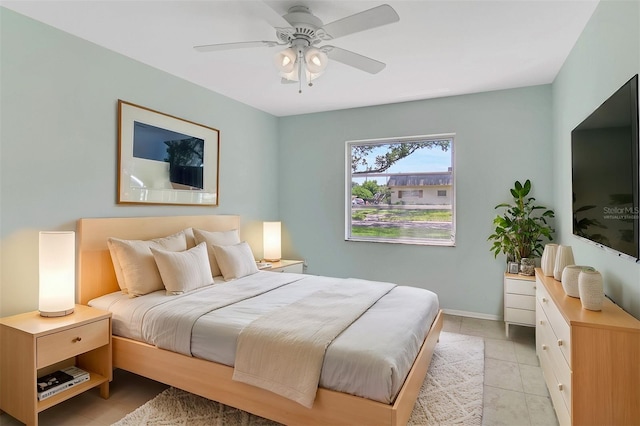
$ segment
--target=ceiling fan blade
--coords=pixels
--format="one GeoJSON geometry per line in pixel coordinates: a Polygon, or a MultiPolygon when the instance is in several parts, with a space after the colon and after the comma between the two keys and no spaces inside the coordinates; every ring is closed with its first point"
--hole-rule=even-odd
{"type": "Polygon", "coordinates": [[[264,1],[252,2],[248,2],[251,6],[257,13],[260,16],[274,28],[290,28],[291,24],[285,20],[281,13],[276,10],[273,6],[263,0],[264,1]]]}
{"type": "Polygon", "coordinates": [[[385,63],[381,62],[353,52],[333,46],[324,46],[319,49],[327,54],[327,56],[331,59],[372,74],[375,74],[381,71],[386,67],[385,63]]]}
{"type": "Polygon", "coordinates": [[[374,28],[399,21],[399,16],[391,6],[384,4],[346,17],[324,25],[322,29],[327,37],[326,40],[333,39],[354,33],[374,28]]]}
{"type": "Polygon", "coordinates": [[[194,49],[199,52],[205,52],[220,51],[236,49],[244,48],[265,47],[273,47],[279,45],[279,43],[274,41],[250,41],[246,42],[239,42],[227,43],[204,45],[194,46],[194,49]]]}

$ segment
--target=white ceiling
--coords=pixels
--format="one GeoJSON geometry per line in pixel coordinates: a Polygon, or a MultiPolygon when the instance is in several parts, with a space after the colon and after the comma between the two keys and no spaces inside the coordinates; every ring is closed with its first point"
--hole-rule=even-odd
{"type": "Polygon", "coordinates": [[[322,76],[299,94],[297,84],[282,84],[273,63],[273,54],[283,47],[200,53],[193,50],[194,45],[257,40],[276,40],[272,24],[274,11],[283,16],[291,5],[303,4],[325,23],[380,5],[385,2],[363,0],[353,1],[288,0],[280,1],[88,1],[0,1],[1,5],[72,34],[277,116],[281,116],[424,99],[551,83],[556,75],[596,7],[598,0],[505,0],[495,1],[421,0],[388,2],[400,16],[399,22],[333,40],[332,44],[384,62],[388,65],[380,74],[371,75],[337,62],[331,62],[322,76]]]}

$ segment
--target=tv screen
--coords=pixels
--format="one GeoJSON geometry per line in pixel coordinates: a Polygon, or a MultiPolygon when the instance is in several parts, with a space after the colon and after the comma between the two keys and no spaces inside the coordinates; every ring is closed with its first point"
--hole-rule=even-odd
{"type": "Polygon", "coordinates": [[[610,249],[614,250],[617,254],[637,260],[640,256],[640,175],[639,171],[640,151],[638,136],[638,74],[626,83],[571,132],[572,156],[573,228],[573,234],[610,249]]]}

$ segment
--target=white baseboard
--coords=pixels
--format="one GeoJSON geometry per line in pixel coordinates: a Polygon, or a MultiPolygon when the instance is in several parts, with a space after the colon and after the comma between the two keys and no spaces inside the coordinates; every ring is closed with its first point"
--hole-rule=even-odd
{"type": "Polygon", "coordinates": [[[442,309],[445,314],[481,319],[499,321],[503,321],[503,317],[501,316],[481,313],[464,311],[448,309],[442,309]]]}

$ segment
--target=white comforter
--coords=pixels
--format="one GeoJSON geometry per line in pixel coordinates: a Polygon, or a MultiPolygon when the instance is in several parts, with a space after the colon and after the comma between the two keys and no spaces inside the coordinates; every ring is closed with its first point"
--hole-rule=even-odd
{"type": "MultiPolygon", "coordinates": [[[[381,298],[356,321],[332,341],[325,354],[319,386],[387,403],[393,402],[438,311],[437,295],[429,291],[412,287],[398,286],[381,298]]],[[[147,334],[149,329],[164,330],[155,325],[145,325],[155,314],[172,305],[181,306],[172,315],[184,316],[188,299],[195,299],[201,307],[205,298],[234,299],[236,292],[244,292],[249,288],[261,289],[265,283],[270,289],[264,291],[258,290],[256,295],[245,294],[236,301],[228,300],[219,308],[207,313],[204,308],[186,316],[198,316],[192,327],[189,350],[193,356],[232,366],[234,366],[238,336],[243,329],[258,318],[283,306],[291,304],[318,290],[320,284],[329,278],[296,274],[261,272],[235,281],[209,287],[179,296],[166,296],[163,291],[132,299],[117,292],[91,301],[90,305],[113,311],[113,334],[157,344],[157,338],[147,334]]]]}

